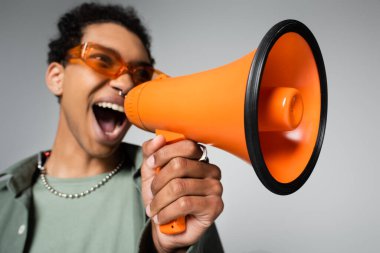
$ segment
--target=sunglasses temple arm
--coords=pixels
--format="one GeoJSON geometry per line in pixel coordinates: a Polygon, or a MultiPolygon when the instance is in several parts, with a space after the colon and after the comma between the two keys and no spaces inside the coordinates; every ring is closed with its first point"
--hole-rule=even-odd
{"type": "Polygon", "coordinates": [[[170,78],[170,76],[159,70],[155,69],[154,68],[154,72],[157,76],[157,77],[153,79],[161,79],[170,78]]]}

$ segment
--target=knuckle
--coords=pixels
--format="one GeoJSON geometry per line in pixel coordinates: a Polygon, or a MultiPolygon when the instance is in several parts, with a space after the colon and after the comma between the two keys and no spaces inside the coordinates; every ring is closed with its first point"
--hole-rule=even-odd
{"type": "Polygon", "coordinates": [[[219,216],[219,214],[223,211],[224,207],[224,203],[222,199],[219,197],[214,197],[212,200],[212,205],[214,208],[213,212],[213,216],[215,217],[219,216]]]}
{"type": "Polygon", "coordinates": [[[177,178],[178,179],[173,179],[171,185],[170,183],[170,188],[171,194],[173,194],[175,196],[181,196],[185,194],[186,192],[186,184],[184,180],[177,178]]]}
{"type": "Polygon", "coordinates": [[[179,171],[186,167],[187,163],[187,160],[183,158],[179,157],[177,157],[173,158],[170,162],[172,167],[175,171],[179,171]]]}
{"type": "Polygon", "coordinates": [[[183,197],[178,200],[178,204],[181,211],[182,210],[183,212],[191,210],[192,204],[191,199],[188,197],[183,197]]]}
{"type": "Polygon", "coordinates": [[[223,212],[224,208],[224,203],[222,200],[221,203],[219,205],[219,209],[217,211],[217,216],[218,216],[223,212]]]}
{"type": "Polygon", "coordinates": [[[213,171],[212,169],[213,173],[213,178],[220,180],[221,180],[221,172],[220,168],[214,165],[213,166],[213,171]]]}
{"type": "Polygon", "coordinates": [[[220,181],[216,180],[213,180],[212,190],[214,195],[221,196],[223,193],[223,186],[220,181]]]}
{"type": "Polygon", "coordinates": [[[195,142],[188,140],[187,143],[188,143],[186,148],[188,153],[190,154],[188,155],[197,154],[199,152],[199,148],[198,144],[195,143],[195,142]]]}

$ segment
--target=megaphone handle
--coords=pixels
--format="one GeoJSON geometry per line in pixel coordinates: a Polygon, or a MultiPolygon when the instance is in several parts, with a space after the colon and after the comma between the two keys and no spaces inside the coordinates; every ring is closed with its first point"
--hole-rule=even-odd
{"type": "MultiPolygon", "coordinates": [[[[186,220],[184,216],[180,217],[177,218],[177,219],[170,222],[166,224],[160,225],[160,231],[163,233],[172,235],[175,234],[179,234],[185,231],[186,229],[186,220]]],[[[172,132],[163,130],[156,130],[156,135],[163,135],[166,141],[166,144],[169,144],[186,139],[184,135],[177,133],[172,132]]],[[[156,167],[156,173],[159,173],[161,169],[159,166],[157,169],[156,167]]]]}

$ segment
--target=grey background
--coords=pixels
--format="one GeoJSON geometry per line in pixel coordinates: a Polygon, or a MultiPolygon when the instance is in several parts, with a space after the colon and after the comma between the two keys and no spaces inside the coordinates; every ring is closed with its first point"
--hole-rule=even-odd
{"type": "MultiPolygon", "coordinates": [[[[298,19],[307,25],[317,38],[323,54],[327,71],[329,90],[329,105],[327,130],[321,155],[313,174],[303,188],[294,194],[286,197],[274,195],[262,186],[251,167],[235,157],[223,151],[210,148],[210,159],[222,169],[223,175],[225,210],[216,222],[227,252],[273,253],[282,252],[380,252],[380,206],[378,197],[380,125],[378,109],[380,57],[379,41],[380,37],[380,1],[219,1],[203,0],[181,1],[120,1],[110,1],[135,5],[153,35],[153,53],[157,61],[157,67],[175,76],[202,71],[228,63],[255,49],[266,32],[277,22],[289,18],[298,19]]],[[[1,120],[0,143],[0,168],[4,168],[16,161],[37,151],[51,147],[57,123],[58,105],[55,98],[47,91],[44,82],[47,42],[49,38],[55,35],[55,23],[59,15],[81,1],[1,0],[0,5],[0,114],[1,120]]],[[[126,141],[139,144],[153,135],[133,128],[126,137],[126,141]]]]}

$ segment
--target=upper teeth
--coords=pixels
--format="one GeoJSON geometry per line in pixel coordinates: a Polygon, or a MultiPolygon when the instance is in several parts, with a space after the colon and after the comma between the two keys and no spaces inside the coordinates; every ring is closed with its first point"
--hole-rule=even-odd
{"type": "Polygon", "coordinates": [[[102,102],[95,104],[100,107],[107,108],[124,113],[124,108],[122,106],[115,104],[107,102],[102,102]]]}

